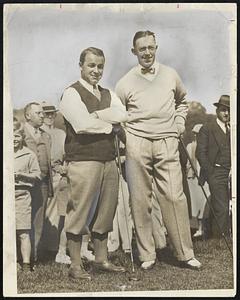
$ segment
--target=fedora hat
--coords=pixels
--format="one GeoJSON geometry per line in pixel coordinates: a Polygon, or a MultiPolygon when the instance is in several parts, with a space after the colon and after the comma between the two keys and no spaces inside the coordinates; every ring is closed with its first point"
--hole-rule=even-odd
{"type": "Polygon", "coordinates": [[[217,107],[221,105],[225,106],[229,108],[230,108],[230,96],[228,95],[222,95],[217,103],[212,104],[217,107]]]}
{"type": "Polygon", "coordinates": [[[58,111],[54,105],[50,104],[49,104],[44,101],[45,102],[42,102],[43,113],[44,112],[46,113],[51,112],[56,112],[58,111]]]}

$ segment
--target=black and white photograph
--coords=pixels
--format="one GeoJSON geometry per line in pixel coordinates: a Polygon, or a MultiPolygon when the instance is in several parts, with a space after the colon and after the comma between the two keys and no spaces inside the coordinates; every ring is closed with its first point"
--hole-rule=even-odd
{"type": "Polygon", "coordinates": [[[237,38],[237,7],[235,3],[75,3],[26,4],[4,4],[3,13],[4,42],[3,141],[3,295],[7,297],[37,296],[66,297],[182,297],[204,296],[211,297],[236,296],[236,176],[237,38]]]}

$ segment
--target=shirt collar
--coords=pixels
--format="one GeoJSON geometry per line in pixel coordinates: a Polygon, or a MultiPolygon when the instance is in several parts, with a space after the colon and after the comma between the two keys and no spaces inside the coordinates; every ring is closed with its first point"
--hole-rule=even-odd
{"type": "MultiPolygon", "coordinates": [[[[93,91],[93,85],[90,84],[82,78],[80,78],[79,81],[87,90],[93,94],[94,94],[93,91]]],[[[97,89],[98,87],[98,85],[96,84],[97,89]]]]}
{"type": "Polygon", "coordinates": [[[30,133],[35,140],[36,138],[36,130],[40,131],[39,132],[40,134],[43,130],[40,128],[35,128],[30,124],[27,122],[26,121],[25,125],[30,133]]]}
{"type": "Polygon", "coordinates": [[[15,158],[18,157],[25,155],[27,155],[31,153],[29,149],[28,148],[23,146],[21,150],[20,148],[17,152],[14,152],[14,156],[15,158]]]}
{"type": "Polygon", "coordinates": [[[217,118],[216,120],[218,125],[219,125],[222,130],[226,133],[226,130],[225,123],[221,121],[221,120],[217,118]]]}

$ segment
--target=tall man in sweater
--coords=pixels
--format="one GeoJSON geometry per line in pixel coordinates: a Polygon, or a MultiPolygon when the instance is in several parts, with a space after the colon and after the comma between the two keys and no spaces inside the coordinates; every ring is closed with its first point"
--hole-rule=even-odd
{"type": "Polygon", "coordinates": [[[116,87],[116,93],[125,105],[128,112],[128,120],[126,124],[126,172],[129,188],[136,234],[137,245],[142,269],[151,269],[155,263],[156,257],[151,213],[152,207],[151,201],[153,180],[156,186],[156,196],[159,201],[165,225],[177,258],[181,262],[182,266],[200,270],[201,265],[199,261],[195,259],[191,240],[189,218],[186,198],[183,192],[181,167],[179,162],[178,137],[185,130],[185,117],[187,113],[187,104],[185,99],[186,91],[176,71],[155,61],[157,46],[154,33],[149,31],[139,31],[134,35],[132,52],[137,58],[139,64],[131,69],[118,83],[116,87]]]}
{"type": "Polygon", "coordinates": [[[105,62],[104,53],[99,49],[91,47],[86,49],[81,53],[79,65],[80,66],[81,78],[69,87],[65,89],[59,107],[65,119],[66,127],[66,137],[65,146],[66,160],[68,163],[67,175],[70,182],[71,199],[68,204],[68,208],[65,223],[65,228],[71,260],[71,266],[69,270],[69,276],[78,279],[91,279],[90,275],[84,270],[80,255],[82,236],[87,233],[86,226],[91,230],[94,245],[95,255],[94,267],[103,271],[120,272],[126,271],[123,267],[117,266],[108,261],[107,256],[107,248],[108,232],[112,231],[113,220],[117,204],[118,194],[118,174],[115,159],[114,137],[113,130],[114,124],[126,121],[127,115],[125,109],[120,100],[111,92],[107,89],[100,87],[98,83],[102,76],[105,62]]]}

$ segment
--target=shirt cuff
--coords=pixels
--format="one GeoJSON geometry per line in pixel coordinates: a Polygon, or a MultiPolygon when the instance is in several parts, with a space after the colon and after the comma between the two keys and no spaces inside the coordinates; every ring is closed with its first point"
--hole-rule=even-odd
{"type": "Polygon", "coordinates": [[[185,118],[183,116],[179,116],[179,115],[175,117],[175,123],[178,124],[185,126],[185,118]]]}

